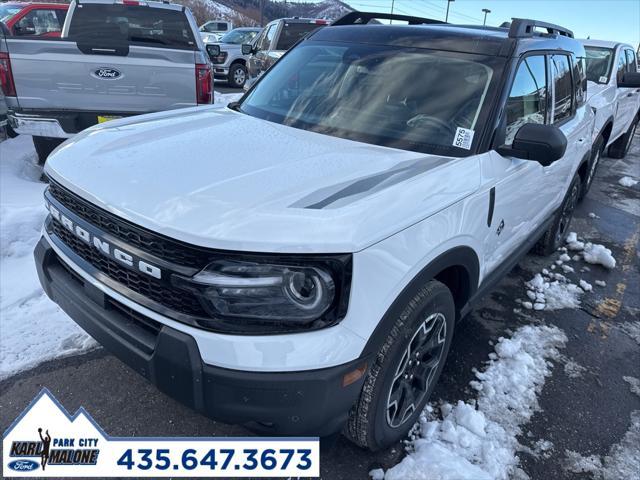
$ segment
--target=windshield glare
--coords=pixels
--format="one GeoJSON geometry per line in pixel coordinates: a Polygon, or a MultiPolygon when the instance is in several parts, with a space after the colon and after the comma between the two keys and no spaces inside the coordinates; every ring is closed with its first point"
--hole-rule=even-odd
{"type": "Polygon", "coordinates": [[[15,14],[19,12],[22,8],[21,6],[11,5],[0,5],[0,21],[5,22],[11,19],[15,14]]]}
{"type": "Polygon", "coordinates": [[[452,146],[460,129],[475,130],[484,115],[494,67],[499,66],[497,58],[387,46],[336,44],[307,41],[294,49],[271,69],[241,103],[241,111],[259,118],[293,127],[374,144],[408,150],[458,156],[469,154],[470,147],[464,149],[452,146]]]}
{"type": "Polygon", "coordinates": [[[596,47],[585,47],[586,55],[586,72],[587,80],[590,81],[603,84],[608,82],[610,76],[614,53],[613,49],[596,47]]]}
{"type": "Polygon", "coordinates": [[[257,31],[245,30],[233,30],[223,36],[220,40],[222,43],[235,44],[243,44],[250,43],[257,33],[257,31]]]}

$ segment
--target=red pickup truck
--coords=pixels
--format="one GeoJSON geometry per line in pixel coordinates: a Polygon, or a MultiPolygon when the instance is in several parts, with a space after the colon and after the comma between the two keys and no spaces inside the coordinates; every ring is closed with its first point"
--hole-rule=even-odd
{"type": "Polygon", "coordinates": [[[0,22],[4,23],[12,36],[26,36],[59,37],[61,33],[69,5],[60,3],[33,3],[11,2],[9,3],[0,4],[0,22]]]}

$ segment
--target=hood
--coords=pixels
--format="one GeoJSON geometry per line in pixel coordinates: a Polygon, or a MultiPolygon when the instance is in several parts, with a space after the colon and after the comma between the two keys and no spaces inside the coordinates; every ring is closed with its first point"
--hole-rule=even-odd
{"type": "Polygon", "coordinates": [[[479,187],[480,175],[478,157],[448,158],[370,145],[297,129],[261,120],[225,108],[197,107],[129,118],[90,128],[62,145],[48,159],[45,172],[54,180],[98,206],[143,227],[195,245],[240,251],[295,253],[342,253],[359,251],[425,218],[471,194],[479,187]]]}

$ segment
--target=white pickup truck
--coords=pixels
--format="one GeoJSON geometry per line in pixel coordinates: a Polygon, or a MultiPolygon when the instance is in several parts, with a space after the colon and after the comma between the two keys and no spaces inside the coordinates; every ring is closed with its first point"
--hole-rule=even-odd
{"type": "Polygon", "coordinates": [[[586,52],[587,77],[588,81],[587,95],[589,103],[596,113],[596,124],[594,130],[594,145],[597,151],[588,176],[583,187],[582,193],[586,194],[594,177],[600,156],[606,151],[611,158],[623,158],[628,151],[640,117],[640,89],[637,85],[640,81],[636,55],[632,46],[614,41],[581,40],[586,52]]]}
{"type": "Polygon", "coordinates": [[[212,103],[212,69],[195,21],[189,10],[180,5],[153,1],[83,0],[71,2],[60,38],[22,37],[0,32],[0,85],[6,96],[9,123],[17,133],[32,135],[41,163],[45,161],[50,152],[65,139],[92,125],[115,118],[212,103]]]}

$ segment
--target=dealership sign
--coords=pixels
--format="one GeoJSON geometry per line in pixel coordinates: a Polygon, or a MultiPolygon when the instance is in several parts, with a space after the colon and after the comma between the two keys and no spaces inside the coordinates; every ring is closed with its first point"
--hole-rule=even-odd
{"type": "Polygon", "coordinates": [[[218,477],[230,477],[319,476],[319,442],[317,438],[284,438],[250,437],[246,438],[126,437],[109,437],[82,406],[74,415],[70,415],[46,388],[40,393],[3,435],[3,477],[157,477],[161,476],[218,477]]]}

